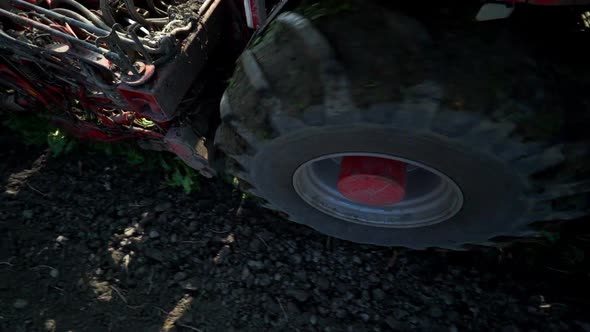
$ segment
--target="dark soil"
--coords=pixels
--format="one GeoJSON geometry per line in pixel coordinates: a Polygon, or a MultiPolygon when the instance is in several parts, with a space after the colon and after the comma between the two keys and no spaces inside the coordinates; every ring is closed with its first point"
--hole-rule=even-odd
{"type": "Polygon", "coordinates": [[[188,195],[164,185],[160,171],[143,171],[129,166],[125,161],[90,152],[80,152],[58,159],[50,158],[45,150],[28,148],[4,139],[0,155],[0,331],[375,331],[408,330],[441,331],[478,330],[523,331],[588,330],[588,296],[580,285],[588,281],[588,276],[550,267],[554,262],[543,248],[533,244],[505,250],[479,249],[470,252],[414,251],[358,245],[328,238],[303,226],[288,222],[243,198],[241,193],[221,180],[202,182],[199,192],[188,195]]]}
{"type": "MultiPolygon", "coordinates": [[[[199,190],[189,195],[165,185],[164,174],[158,170],[147,170],[127,164],[123,159],[81,150],[61,158],[53,158],[43,149],[25,147],[16,140],[0,136],[0,331],[146,331],[210,332],[221,331],[488,331],[590,331],[587,249],[590,241],[579,229],[585,227],[583,220],[568,225],[558,241],[553,234],[549,241],[541,239],[503,249],[477,248],[465,253],[437,250],[419,251],[359,245],[326,237],[304,226],[289,222],[257,205],[231,185],[219,179],[201,181],[199,190]]],[[[572,58],[559,55],[564,48],[556,47],[551,57],[566,62],[572,58]]],[[[574,101],[576,94],[588,91],[570,89],[563,92],[574,101]]],[[[573,80],[581,70],[566,74],[573,80]]]]}

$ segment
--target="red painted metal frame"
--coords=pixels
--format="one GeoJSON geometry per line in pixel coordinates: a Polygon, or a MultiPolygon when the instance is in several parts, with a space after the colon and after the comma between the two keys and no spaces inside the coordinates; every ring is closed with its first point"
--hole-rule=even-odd
{"type": "MultiPolygon", "coordinates": [[[[110,92],[98,96],[87,91],[99,91],[103,88],[85,74],[74,71],[68,65],[74,58],[108,73],[114,64],[105,57],[70,43],[66,39],[57,38],[63,45],[63,50],[48,50],[51,55],[46,77],[51,75],[66,78],[57,82],[31,77],[25,70],[21,74],[17,68],[28,68],[37,55],[44,53],[38,47],[32,46],[26,52],[6,57],[0,64],[0,84],[9,89],[17,91],[19,105],[27,109],[46,108],[54,117],[53,122],[78,137],[103,141],[114,141],[133,138],[142,138],[163,139],[177,113],[178,106],[187,91],[205,65],[210,51],[217,43],[220,36],[219,27],[226,10],[222,0],[210,0],[201,7],[202,15],[194,30],[190,32],[177,44],[178,52],[172,59],[156,66],[150,63],[142,64],[142,79],[109,87],[110,92]],[[68,110],[74,102],[83,110],[91,111],[98,120],[91,122],[78,118],[68,110]],[[150,120],[156,124],[157,132],[134,125],[134,121],[142,118],[150,120]],[[65,80],[78,84],[64,84],[65,80]]],[[[80,31],[75,31],[65,22],[64,25],[52,24],[48,26],[66,35],[76,36],[80,31]]],[[[22,23],[16,27],[18,31],[25,31],[32,28],[22,23]]]]}
{"type": "Polygon", "coordinates": [[[243,2],[248,27],[254,29],[258,29],[263,26],[266,20],[266,15],[265,0],[244,0],[244,4],[243,2]]]}

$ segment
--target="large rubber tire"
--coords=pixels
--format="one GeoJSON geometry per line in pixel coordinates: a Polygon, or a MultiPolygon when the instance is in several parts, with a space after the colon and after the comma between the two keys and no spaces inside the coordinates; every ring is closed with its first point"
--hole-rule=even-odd
{"type": "Polygon", "coordinates": [[[417,248],[433,247],[458,248],[465,244],[494,244],[489,240],[502,236],[532,236],[530,225],[534,222],[575,218],[588,214],[588,179],[580,180],[580,171],[570,168],[573,160],[588,152],[584,145],[557,144],[559,138],[555,131],[542,130],[562,115],[544,112],[551,99],[541,91],[518,96],[518,89],[523,80],[535,80],[534,72],[527,76],[515,76],[513,69],[532,68],[515,55],[516,64],[504,58],[497,59],[489,49],[479,57],[465,56],[447,59],[456,50],[439,50],[421,25],[407,17],[353,1],[355,10],[315,16],[313,21],[299,14],[291,12],[280,15],[261,39],[241,56],[235,74],[221,102],[222,123],[216,134],[216,144],[228,155],[230,172],[246,183],[249,192],[267,201],[269,208],[285,213],[292,220],[309,226],[328,235],[360,243],[417,248]],[[463,208],[449,220],[433,225],[414,228],[384,228],[349,222],[320,212],[302,200],[293,187],[293,173],[305,162],[324,155],[344,152],[380,153],[418,161],[447,175],[461,188],[464,198],[463,208]]]}

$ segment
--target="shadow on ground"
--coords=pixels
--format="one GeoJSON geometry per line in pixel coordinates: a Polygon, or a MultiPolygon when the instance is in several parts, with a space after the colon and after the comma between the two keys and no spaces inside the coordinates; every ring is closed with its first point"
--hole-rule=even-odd
{"type": "Polygon", "coordinates": [[[220,181],[202,182],[199,192],[189,195],[163,186],[162,173],[131,168],[124,161],[84,152],[58,159],[48,158],[44,150],[27,148],[14,143],[0,150],[0,171],[0,331],[305,331],[476,330],[492,327],[505,331],[532,330],[566,330],[582,328],[587,298],[571,290],[572,276],[546,269],[547,261],[536,260],[522,249],[479,249],[471,252],[413,251],[357,245],[328,238],[259,208],[231,186],[220,181]]]}

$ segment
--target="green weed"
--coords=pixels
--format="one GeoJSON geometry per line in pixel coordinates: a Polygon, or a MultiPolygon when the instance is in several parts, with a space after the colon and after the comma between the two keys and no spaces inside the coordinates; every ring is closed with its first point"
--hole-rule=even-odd
{"type": "Polygon", "coordinates": [[[3,125],[18,135],[26,145],[41,146],[48,144],[48,134],[56,129],[49,124],[47,120],[34,115],[19,115],[10,117],[1,122],[3,125]]]}
{"type": "MultiPolygon", "coordinates": [[[[91,151],[113,157],[119,157],[125,160],[129,165],[144,171],[150,171],[160,169],[164,170],[167,186],[182,188],[186,194],[199,190],[198,173],[172,154],[160,152],[142,150],[133,142],[111,143],[85,142],[84,147],[91,151]]],[[[54,127],[45,119],[32,115],[26,116],[18,115],[2,121],[2,125],[19,135],[26,145],[47,146],[54,158],[70,153],[79,146],[78,141],[68,136],[62,131],[54,127]]]]}
{"type": "Polygon", "coordinates": [[[73,140],[65,135],[58,129],[51,131],[47,136],[47,143],[51,152],[53,157],[57,157],[63,154],[67,154],[70,152],[76,147],[77,143],[75,140],[73,140]]]}
{"type": "Polygon", "coordinates": [[[165,174],[165,184],[171,187],[178,188],[182,188],[185,193],[189,194],[199,190],[199,173],[187,165],[180,159],[169,153],[144,150],[138,148],[135,144],[123,142],[118,144],[102,143],[92,143],[90,146],[92,150],[111,156],[118,156],[122,158],[131,166],[146,171],[162,170],[165,174]]]}
{"type": "Polygon", "coordinates": [[[235,77],[236,76],[232,76],[231,78],[227,80],[227,86],[230,88],[234,88],[237,84],[235,77]]]}
{"type": "Polygon", "coordinates": [[[51,152],[52,156],[55,157],[71,152],[77,145],[76,141],[67,136],[60,130],[51,125],[46,119],[32,115],[19,115],[8,118],[1,123],[21,138],[23,143],[27,145],[40,146],[47,146],[51,152]]]}
{"type": "Polygon", "coordinates": [[[183,189],[185,193],[189,194],[194,191],[199,191],[199,184],[198,180],[199,174],[193,169],[188,166],[183,162],[177,159],[174,164],[170,167],[166,182],[169,186],[174,187],[179,187],[183,189]]]}

